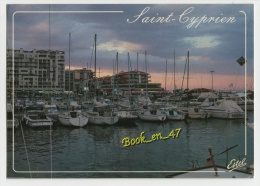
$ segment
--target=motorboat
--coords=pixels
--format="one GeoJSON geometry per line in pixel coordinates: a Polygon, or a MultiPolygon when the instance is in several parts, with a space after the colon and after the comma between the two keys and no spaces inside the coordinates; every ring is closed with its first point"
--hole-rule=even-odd
{"type": "Polygon", "coordinates": [[[208,99],[212,102],[213,102],[217,101],[219,97],[214,93],[212,92],[202,92],[197,98],[190,101],[189,105],[194,106],[198,106],[202,104],[203,104],[203,102],[207,99],[208,99]]]}
{"type": "Polygon", "coordinates": [[[86,125],[88,122],[88,118],[82,115],[81,111],[75,110],[71,111],[66,111],[59,115],[58,118],[59,121],[61,125],[68,126],[78,127],[82,127],[86,125]]]}
{"type": "Polygon", "coordinates": [[[243,92],[227,91],[221,91],[220,93],[219,91],[219,96],[223,99],[228,100],[232,100],[240,107],[241,107],[242,110],[245,110],[245,104],[246,106],[248,111],[253,111],[254,109],[254,102],[253,100],[249,98],[250,94],[251,93],[248,93],[246,99],[245,98],[245,93],[243,92]]]}
{"type": "Polygon", "coordinates": [[[229,119],[243,119],[245,115],[244,112],[234,101],[230,100],[224,100],[226,99],[220,100],[215,101],[217,102],[212,103],[207,100],[209,99],[206,99],[202,105],[201,104],[200,109],[202,109],[206,112],[209,112],[211,116],[212,117],[216,118],[229,119]]]}
{"type": "Polygon", "coordinates": [[[247,98],[245,102],[245,93],[236,93],[234,97],[230,98],[226,98],[226,100],[232,100],[243,110],[245,110],[245,106],[246,106],[248,111],[253,111],[254,109],[254,101],[248,97],[247,98]]]}
{"type": "Polygon", "coordinates": [[[23,117],[23,123],[30,126],[31,127],[43,127],[52,126],[53,124],[53,120],[51,118],[47,117],[43,110],[29,110],[27,111],[26,111],[23,117]]]}

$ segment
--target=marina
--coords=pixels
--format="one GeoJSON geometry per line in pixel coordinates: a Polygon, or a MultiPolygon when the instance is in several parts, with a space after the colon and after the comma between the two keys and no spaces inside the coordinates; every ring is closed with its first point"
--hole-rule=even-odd
{"type": "MultiPolygon", "coordinates": [[[[213,167],[217,176],[217,165],[223,173],[223,166],[228,167],[232,157],[239,160],[245,158],[244,166],[240,167],[243,174],[237,174],[231,177],[253,177],[254,170],[249,166],[254,164],[253,147],[254,109],[253,92],[245,92],[231,91],[227,94],[220,90],[200,88],[189,90],[189,50],[187,56],[187,89],[182,89],[170,91],[160,88],[160,84],[149,83],[150,76],[147,72],[135,71],[121,72],[105,78],[97,78],[94,71],[92,79],[81,79],[80,85],[91,91],[78,92],[76,87],[70,83],[75,81],[77,70],[72,71],[73,77],[69,69],[68,78],[64,82],[70,86],[65,86],[66,91],[38,91],[34,89],[23,90],[13,89],[13,93],[8,96],[8,107],[12,106],[13,120],[13,128],[8,121],[8,177],[34,177],[38,178],[51,177],[81,177],[85,178],[90,177],[120,177],[124,178],[139,177],[147,178],[152,177],[168,177],[173,173],[189,171],[199,168],[208,170],[213,167]],[[210,161],[207,160],[206,146],[212,146],[218,150],[229,147],[233,145],[238,149],[226,153],[225,159],[213,156],[210,152],[210,161]],[[108,77],[111,86],[105,85],[108,77]],[[244,135],[247,128],[251,130],[244,135]],[[250,141],[245,145],[243,141],[250,141]],[[246,107],[248,102],[251,107],[246,107]],[[209,168],[207,162],[211,162],[209,168]],[[134,80],[139,78],[138,83],[134,80]]],[[[83,68],[81,72],[85,78],[89,76],[89,71],[83,68]]],[[[194,174],[185,174],[181,176],[190,177],[194,174]]],[[[212,175],[206,174],[201,177],[211,177],[212,175]]]]}
{"type": "Polygon", "coordinates": [[[253,178],[257,177],[254,171],[255,158],[255,116],[254,67],[254,4],[169,4],[165,5],[151,4],[80,4],[41,4],[31,5],[7,4],[6,9],[7,25],[6,58],[6,115],[7,157],[6,178],[156,178],[220,178],[253,178]]]}
{"type": "MultiPolygon", "coordinates": [[[[90,115],[93,113],[84,108],[71,111],[57,108],[59,119],[54,120],[45,115],[45,118],[49,118],[54,123],[44,127],[37,127],[37,125],[29,124],[31,119],[36,116],[24,116],[29,110],[15,109],[14,117],[19,121],[20,125],[7,130],[8,144],[8,177],[30,177],[34,178],[63,177],[71,178],[76,177],[97,177],[112,178],[119,177],[123,178],[140,177],[166,177],[179,172],[206,166],[207,159],[209,155],[207,148],[212,145],[215,153],[233,145],[237,145],[237,147],[222,155],[214,158],[218,166],[226,166],[233,158],[240,159],[244,159],[245,139],[245,127],[248,127],[247,136],[248,143],[247,144],[248,154],[246,158],[247,165],[243,169],[246,174],[250,174],[249,167],[254,161],[254,144],[253,140],[254,136],[254,132],[252,128],[254,121],[254,116],[253,111],[248,111],[248,126],[244,125],[244,120],[240,118],[230,119],[216,118],[212,117],[200,119],[193,119],[186,114],[185,119],[177,120],[164,116],[165,118],[161,120],[161,115],[157,115],[151,111],[155,115],[149,120],[145,120],[139,115],[145,111],[143,109],[132,111],[128,121],[126,114],[122,123],[117,121],[126,111],[116,111],[116,102],[109,109],[112,113],[115,122],[113,125],[105,123],[99,119],[102,116],[90,115]],[[68,124],[61,120],[61,116],[71,112],[76,114],[73,118],[80,123],[68,124]],[[77,113],[82,113],[86,121],[77,118],[77,113]],[[176,132],[171,132],[178,129],[178,137],[176,132]],[[83,112],[89,112],[89,114],[84,115],[83,112]],[[154,121],[154,117],[157,117],[157,121],[154,121]]],[[[150,108],[158,107],[153,100],[150,108]]],[[[175,106],[176,113],[179,108],[184,109],[180,106],[175,106]]],[[[187,101],[178,103],[179,105],[188,103],[187,101]]],[[[45,113],[40,110],[34,110],[34,112],[45,113]]],[[[166,110],[163,106],[157,110],[166,110]]],[[[92,103],[98,105],[96,99],[92,103]]],[[[43,109],[47,107],[41,105],[43,109]]],[[[102,105],[109,106],[104,103],[102,105]]]]}

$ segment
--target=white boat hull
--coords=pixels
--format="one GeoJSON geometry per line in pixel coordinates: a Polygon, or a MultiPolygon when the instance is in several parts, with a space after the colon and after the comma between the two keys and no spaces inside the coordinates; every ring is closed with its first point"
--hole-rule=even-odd
{"type": "Polygon", "coordinates": [[[61,124],[65,126],[70,126],[81,127],[85,126],[88,122],[88,118],[85,117],[81,115],[77,115],[76,117],[69,117],[71,116],[64,114],[60,114],[58,118],[60,123],[61,124]]]}
{"type": "Polygon", "coordinates": [[[31,127],[46,127],[54,125],[53,124],[53,122],[51,121],[29,121],[28,119],[28,125],[31,127]]]}
{"type": "Polygon", "coordinates": [[[244,112],[234,101],[230,100],[220,100],[216,102],[214,106],[203,106],[203,110],[210,113],[212,118],[229,119],[243,119],[245,115],[244,112]]]}
{"type": "Polygon", "coordinates": [[[114,117],[104,117],[104,120],[105,124],[112,125],[116,124],[118,122],[119,118],[116,116],[112,116],[114,117]]]}
{"type": "Polygon", "coordinates": [[[36,115],[31,116],[25,115],[24,114],[23,122],[27,125],[31,127],[45,127],[52,126],[53,124],[53,120],[47,117],[46,116],[45,114],[44,118],[42,118],[36,115]]]}
{"type": "Polygon", "coordinates": [[[71,118],[67,118],[59,117],[59,121],[62,125],[67,126],[71,126],[82,127],[84,126],[88,123],[88,119],[84,117],[71,118]]]}
{"type": "Polygon", "coordinates": [[[243,119],[245,116],[244,112],[230,112],[223,110],[217,110],[205,109],[206,112],[209,112],[211,117],[213,118],[228,119],[243,119]]]}
{"type": "Polygon", "coordinates": [[[150,121],[155,121],[153,122],[158,121],[165,121],[166,119],[166,115],[165,114],[157,115],[150,115],[138,114],[138,116],[141,120],[150,121]]]}
{"type": "Polygon", "coordinates": [[[226,119],[243,119],[244,117],[244,113],[242,112],[235,112],[219,111],[211,111],[211,117],[215,118],[226,119]]]}
{"type": "Polygon", "coordinates": [[[194,119],[206,119],[210,117],[211,117],[211,113],[207,111],[201,110],[203,109],[193,108],[189,108],[188,110],[188,114],[189,118],[194,119]]]}
{"type": "Polygon", "coordinates": [[[99,114],[98,112],[86,111],[88,112],[84,112],[81,114],[89,119],[89,123],[91,124],[98,125],[113,125],[117,123],[119,119],[119,117],[114,115],[110,113],[104,116],[100,115],[99,114]]]}
{"type": "Polygon", "coordinates": [[[53,121],[50,119],[43,119],[45,120],[38,119],[34,120],[27,117],[25,117],[24,120],[25,120],[25,124],[31,127],[46,127],[51,126],[53,125],[53,121]]]}

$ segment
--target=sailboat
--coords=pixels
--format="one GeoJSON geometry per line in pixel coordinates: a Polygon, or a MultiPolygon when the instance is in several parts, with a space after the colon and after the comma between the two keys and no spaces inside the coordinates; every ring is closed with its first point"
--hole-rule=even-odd
{"type": "Polygon", "coordinates": [[[146,109],[142,110],[138,113],[138,116],[141,120],[150,121],[154,122],[159,121],[161,122],[166,120],[166,114],[161,111],[161,110],[154,108],[150,109],[146,109]]]}
{"type": "Polygon", "coordinates": [[[148,121],[159,121],[161,122],[166,120],[166,114],[164,114],[159,110],[152,111],[150,110],[145,110],[147,111],[143,111],[139,112],[138,116],[141,120],[148,121]]]}
{"type": "Polygon", "coordinates": [[[98,105],[94,106],[93,110],[89,111],[90,110],[82,112],[83,116],[87,117],[89,119],[89,123],[91,124],[100,125],[113,125],[117,123],[119,119],[118,117],[113,111],[110,107],[110,106],[104,103],[103,105],[98,105]]]}
{"type": "MultiPolygon", "coordinates": [[[[113,110],[107,103],[103,102],[97,101],[95,95],[96,97],[96,84],[98,83],[95,83],[94,97],[93,101],[94,107],[93,106],[92,110],[87,110],[82,112],[83,116],[87,117],[89,119],[89,123],[91,124],[100,125],[113,125],[117,123],[118,121],[118,117],[114,112],[113,110]]],[[[94,47],[95,55],[94,59],[95,65],[94,74],[96,74],[96,40],[97,36],[95,33],[94,43],[94,47]]]]}
{"type": "MultiPolygon", "coordinates": [[[[200,119],[209,118],[210,116],[210,112],[208,112],[198,107],[190,107],[189,100],[188,91],[189,93],[189,50],[187,53],[187,62],[186,60],[187,66],[187,94],[186,92],[187,107],[185,108],[185,112],[187,112],[189,118],[196,119],[200,119]]],[[[186,69],[186,65],[185,63],[185,67],[186,69]]]]}
{"type": "Polygon", "coordinates": [[[80,111],[75,111],[71,110],[73,111],[68,111],[64,112],[58,116],[59,121],[62,125],[67,126],[83,127],[84,126],[88,123],[88,118],[84,117],[80,111]]]}
{"type": "Polygon", "coordinates": [[[136,120],[137,118],[138,120],[138,116],[134,114],[133,110],[132,112],[134,106],[132,105],[130,100],[132,99],[131,95],[130,82],[130,73],[133,71],[130,68],[130,57],[128,52],[128,96],[129,97],[120,99],[117,103],[119,110],[115,112],[119,119],[118,123],[123,124],[134,124],[136,120]]]}
{"type": "MultiPolygon", "coordinates": [[[[88,118],[87,118],[84,116],[82,114],[80,110],[73,110],[76,108],[72,107],[70,111],[66,111],[59,115],[58,117],[59,123],[65,126],[72,126],[81,127],[85,126],[88,122],[88,118]]],[[[69,98],[70,96],[70,49],[71,33],[69,33],[69,98]]]]}

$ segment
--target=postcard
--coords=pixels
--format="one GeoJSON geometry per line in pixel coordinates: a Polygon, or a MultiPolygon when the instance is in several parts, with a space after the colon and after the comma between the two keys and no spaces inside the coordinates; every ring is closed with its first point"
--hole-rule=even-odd
{"type": "Polygon", "coordinates": [[[135,178],[163,178],[169,182],[180,183],[184,180],[203,180],[215,178],[227,180],[231,178],[247,179],[250,183],[258,177],[254,174],[255,153],[254,130],[255,107],[254,102],[255,48],[256,6],[254,1],[241,3],[170,3],[116,4],[82,3],[58,4],[6,3],[4,7],[6,11],[6,45],[4,49],[6,62],[6,101],[6,127],[4,128],[6,136],[6,181],[14,180],[47,179],[45,180],[64,179],[82,180],[110,178],[116,179],[127,178],[131,180],[135,178]]]}

